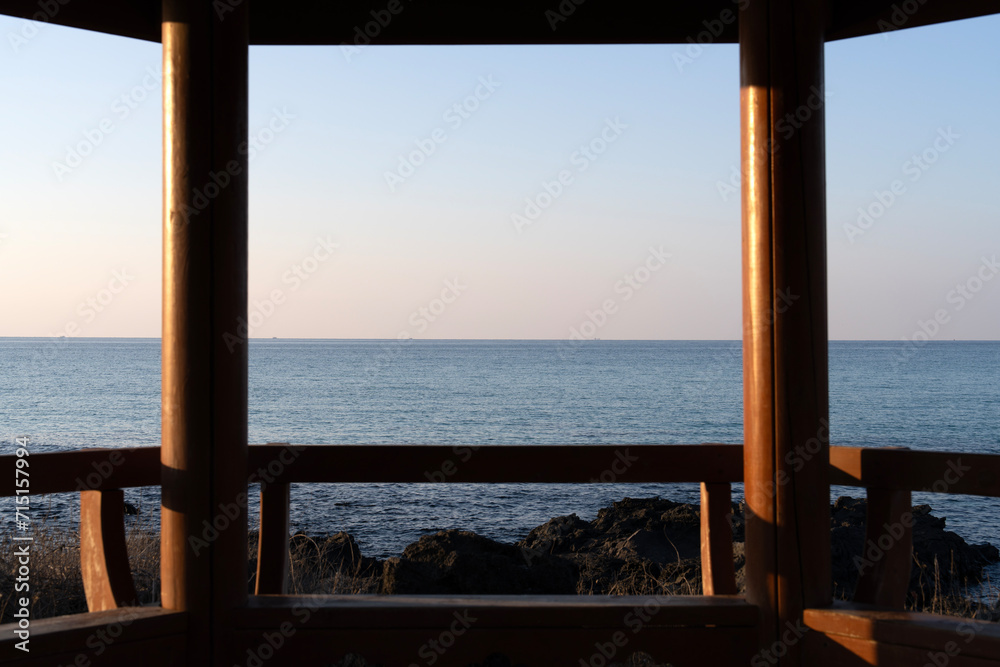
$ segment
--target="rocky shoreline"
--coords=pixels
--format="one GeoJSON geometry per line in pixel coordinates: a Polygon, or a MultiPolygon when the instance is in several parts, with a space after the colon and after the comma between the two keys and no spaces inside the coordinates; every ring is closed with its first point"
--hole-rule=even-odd
{"type": "MultiPolygon", "coordinates": [[[[592,522],[574,515],[557,517],[531,530],[524,540],[509,545],[466,531],[450,529],[424,536],[404,549],[402,556],[380,560],[364,556],[351,534],[343,533],[317,539],[300,533],[291,537],[292,562],[300,565],[291,572],[294,593],[465,594],[701,594],[699,506],[657,498],[625,499],[601,510],[592,522]]],[[[971,545],[945,527],[945,519],[933,516],[928,505],[914,507],[914,566],[911,573],[909,604],[922,609],[935,597],[959,596],[981,581],[984,566],[1000,561],[1000,552],[992,545],[971,545]]],[[[851,597],[865,546],[865,500],[841,497],[831,507],[834,597],[851,597]]],[[[737,583],[743,591],[743,508],[734,502],[732,518],[737,583]]]]}

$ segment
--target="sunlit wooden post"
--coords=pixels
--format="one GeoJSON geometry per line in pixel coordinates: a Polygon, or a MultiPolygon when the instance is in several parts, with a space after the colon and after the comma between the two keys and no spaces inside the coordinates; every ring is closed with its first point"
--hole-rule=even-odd
{"type": "Polygon", "coordinates": [[[190,619],[187,665],[225,664],[231,611],[246,602],[247,358],[246,341],[233,345],[233,336],[239,336],[239,318],[246,318],[247,290],[247,3],[209,3],[198,0],[164,0],[162,16],[164,117],[163,325],[162,388],[162,603],[164,608],[187,611],[190,619]]]}
{"type": "MultiPolygon", "coordinates": [[[[829,499],[828,394],[824,114],[825,102],[823,63],[825,3],[817,0],[752,0],[740,13],[740,27],[743,243],[745,492],[748,506],[746,525],[747,598],[762,609],[762,646],[770,646],[801,618],[803,609],[831,602],[829,499]]],[[[799,642],[783,642],[783,664],[798,664],[799,642]]]]}

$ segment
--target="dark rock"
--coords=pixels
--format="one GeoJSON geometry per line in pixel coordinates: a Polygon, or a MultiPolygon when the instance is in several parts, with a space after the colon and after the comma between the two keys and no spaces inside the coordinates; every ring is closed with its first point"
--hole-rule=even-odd
{"type": "MultiPolygon", "coordinates": [[[[587,522],[574,515],[554,519],[532,530],[520,545],[533,550],[558,556],[576,562],[580,569],[579,593],[694,593],[700,588],[700,518],[698,505],[676,503],[658,498],[642,499],[627,498],[599,511],[594,522],[587,522]]],[[[933,516],[928,505],[914,507],[914,566],[911,578],[910,594],[913,601],[929,600],[935,592],[946,595],[959,594],[967,586],[980,580],[983,566],[1000,560],[1000,553],[991,545],[969,545],[955,533],[945,530],[945,519],[933,516]]],[[[852,598],[865,539],[866,500],[841,497],[831,506],[831,533],[834,595],[852,598]]],[[[733,504],[730,522],[734,535],[734,555],[739,590],[745,590],[744,505],[733,504]]]]}
{"type": "Polygon", "coordinates": [[[655,592],[670,593],[690,593],[700,591],[700,516],[698,507],[657,498],[647,499],[626,498],[610,507],[601,509],[593,522],[585,522],[575,515],[556,518],[534,529],[519,545],[538,553],[546,553],[559,556],[578,564],[580,571],[577,592],[598,594],[655,592]]]}
{"type": "Polygon", "coordinates": [[[290,541],[290,557],[293,562],[299,562],[312,569],[325,575],[331,575],[339,572],[359,576],[381,576],[382,563],[374,558],[364,557],[354,539],[350,534],[343,532],[324,538],[313,538],[301,532],[293,535],[290,541]]]}
{"type": "Polygon", "coordinates": [[[593,523],[593,527],[601,537],[599,541],[616,556],[625,559],[636,558],[660,563],[700,557],[700,511],[697,506],[658,499],[638,499],[626,498],[610,507],[601,509],[593,523]]]}
{"type": "Polygon", "coordinates": [[[132,515],[132,516],[140,514],[141,510],[135,505],[126,501],[125,500],[123,507],[123,511],[124,515],[132,515]]]}
{"type": "MultiPolygon", "coordinates": [[[[297,534],[292,540],[293,558],[334,571],[345,571],[371,582],[371,589],[390,594],[700,594],[700,511],[698,505],[677,503],[658,498],[625,499],[601,510],[593,522],[584,521],[574,514],[555,518],[531,530],[524,540],[514,545],[502,544],[467,531],[449,530],[425,536],[405,549],[401,557],[382,562],[364,557],[351,536],[343,532],[321,541],[297,534]]],[[[980,580],[984,565],[1000,561],[1000,552],[992,545],[970,545],[945,527],[945,519],[933,516],[928,505],[913,507],[914,561],[910,585],[911,602],[921,606],[937,594],[954,596],[980,580]]],[[[866,501],[842,496],[833,503],[830,514],[834,596],[852,598],[865,543],[866,501]]],[[[734,534],[734,555],[739,591],[745,590],[744,505],[733,504],[730,521],[734,534]]]]}
{"type": "Polygon", "coordinates": [[[533,552],[541,554],[560,554],[576,552],[593,541],[599,535],[589,522],[583,521],[575,513],[567,516],[556,517],[542,525],[531,530],[528,535],[519,545],[533,552]]]}
{"type": "Polygon", "coordinates": [[[380,590],[381,594],[570,594],[575,592],[578,575],[576,564],[547,554],[533,553],[514,545],[502,544],[468,531],[448,530],[421,537],[417,542],[407,546],[400,558],[391,558],[385,562],[380,590]]]}

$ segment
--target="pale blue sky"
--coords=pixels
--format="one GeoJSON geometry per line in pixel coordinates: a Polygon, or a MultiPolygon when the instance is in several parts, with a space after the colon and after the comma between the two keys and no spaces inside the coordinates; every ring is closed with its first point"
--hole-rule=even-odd
{"type": "MultiPolygon", "coordinates": [[[[679,71],[674,57],[683,46],[597,47],[369,47],[349,61],[337,47],[254,47],[251,52],[251,134],[270,141],[251,159],[251,336],[282,337],[567,338],[575,328],[605,339],[734,339],[741,335],[739,194],[728,185],[740,156],[737,47],[713,45],[679,71]],[[565,170],[562,191],[538,218],[518,231],[511,219],[565,170]],[[385,178],[421,141],[436,148],[405,180],[390,190],[385,178]],[[603,134],[612,141],[592,160],[578,150],[603,134]],[[481,96],[462,117],[449,109],[478,90],[481,96]]],[[[1000,200],[997,196],[1000,90],[1000,18],[994,17],[832,43],[826,48],[831,339],[902,339],[944,310],[937,339],[998,339],[1000,280],[988,260],[1000,253],[1000,200]],[[891,191],[895,180],[898,194],[882,212],[875,192],[891,191]],[[875,213],[866,228],[856,227],[859,207],[875,213]],[[922,169],[907,161],[925,152],[936,161],[922,169]]],[[[25,21],[2,18],[0,22],[0,270],[3,336],[159,336],[161,185],[160,45],[45,25],[16,49],[9,35],[24,33],[25,21]],[[101,141],[76,167],[58,167],[88,135],[101,141]]]]}

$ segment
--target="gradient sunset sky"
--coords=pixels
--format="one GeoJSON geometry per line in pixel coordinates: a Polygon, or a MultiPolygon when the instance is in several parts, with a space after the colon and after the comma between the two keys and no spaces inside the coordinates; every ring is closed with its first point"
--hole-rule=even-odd
{"type": "MultiPolygon", "coordinates": [[[[584,326],[603,339],[735,339],[741,337],[738,47],[668,45],[581,47],[372,47],[348,52],[338,47],[253,47],[250,62],[250,152],[251,337],[561,339],[584,326]]],[[[830,334],[831,339],[909,339],[937,316],[936,339],[1000,339],[1000,128],[1000,16],[828,43],[826,77],[830,334]]],[[[161,202],[160,45],[0,17],[0,336],[160,336],[161,202]]]]}

